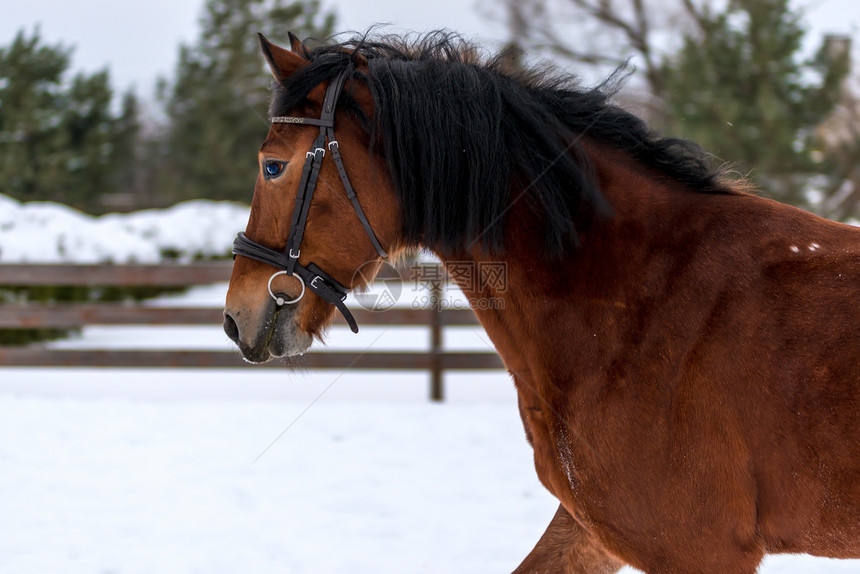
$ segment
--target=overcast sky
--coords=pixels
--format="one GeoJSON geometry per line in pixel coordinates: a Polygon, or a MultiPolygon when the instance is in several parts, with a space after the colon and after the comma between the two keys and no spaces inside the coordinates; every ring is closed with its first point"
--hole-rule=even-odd
{"type": "MultiPolygon", "coordinates": [[[[73,69],[95,70],[109,65],[114,84],[121,87],[133,85],[144,91],[150,88],[157,74],[169,75],[175,64],[179,42],[192,42],[197,36],[198,22],[205,0],[149,0],[134,2],[111,0],[23,0],[4,2],[0,15],[0,45],[7,45],[22,26],[29,31],[39,23],[44,41],[50,44],[62,43],[74,46],[73,69]]],[[[392,31],[450,28],[482,40],[502,39],[504,35],[504,27],[486,21],[476,8],[476,0],[361,0],[324,0],[324,4],[335,9],[338,15],[338,30],[364,30],[378,22],[386,22],[397,26],[392,31]]]]}
{"type": "MultiPolygon", "coordinates": [[[[193,42],[197,34],[197,24],[204,0],[148,0],[133,2],[110,0],[4,0],[0,20],[0,45],[7,45],[21,27],[32,30],[35,25],[40,24],[43,39],[50,44],[62,43],[75,47],[72,69],[90,71],[109,66],[114,87],[124,89],[132,84],[143,98],[148,97],[158,74],[169,76],[175,64],[179,42],[193,42]]],[[[325,5],[335,8],[339,16],[338,30],[364,30],[376,22],[386,22],[395,26],[393,31],[449,28],[489,45],[502,41],[505,36],[504,25],[490,20],[480,8],[496,4],[499,0],[323,0],[325,5]]],[[[805,7],[813,35],[836,32],[855,36],[855,49],[860,43],[860,0],[795,0],[796,5],[805,7]]]]}

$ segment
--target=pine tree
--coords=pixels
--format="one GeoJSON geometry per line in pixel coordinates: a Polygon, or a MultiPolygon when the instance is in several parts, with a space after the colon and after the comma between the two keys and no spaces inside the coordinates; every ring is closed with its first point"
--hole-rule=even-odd
{"type": "MultiPolygon", "coordinates": [[[[124,182],[116,173],[123,164],[123,150],[116,146],[128,125],[137,123],[137,109],[124,109],[125,117],[116,118],[111,110],[113,95],[107,70],[91,74],[79,73],[69,80],[64,79],[70,64],[71,50],[62,46],[44,46],[37,28],[29,37],[21,30],[8,48],[0,48],[0,192],[24,200],[48,200],[66,203],[91,212],[102,211],[101,198],[122,189],[124,182]]],[[[127,94],[126,101],[134,100],[133,94],[127,94]]]]}
{"type": "Polygon", "coordinates": [[[66,173],[62,131],[64,96],[62,92],[62,77],[69,64],[70,51],[62,46],[41,46],[38,29],[28,38],[23,31],[19,32],[9,47],[0,48],[0,192],[23,200],[52,198],[64,182],[66,173]]]}
{"type": "Polygon", "coordinates": [[[834,59],[822,48],[814,59],[803,61],[801,54],[804,32],[799,15],[791,11],[788,0],[731,0],[726,11],[704,10],[698,20],[699,32],[686,36],[680,53],[667,59],[663,67],[667,129],[676,135],[695,140],[722,160],[735,163],[740,171],[747,173],[770,194],[781,200],[803,205],[806,200],[803,191],[811,174],[822,169],[815,152],[819,144],[815,137],[815,129],[833,109],[839,99],[841,83],[847,72],[847,59],[834,59]]]}
{"type": "Polygon", "coordinates": [[[321,13],[319,1],[259,0],[208,0],[202,20],[202,33],[194,45],[181,45],[175,81],[171,84],[163,83],[161,91],[166,107],[168,126],[161,149],[162,159],[158,189],[169,200],[197,198],[249,200],[258,167],[256,153],[268,130],[267,109],[271,79],[259,51],[257,32],[286,40],[288,31],[323,39],[332,33],[334,22],[333,13],[321,13]]]}
{"type": "Polygon", "coordinates": [[[122,98],[119,116],[115,120],[113,132],[112,152],[115,163],[112,173],[111,187],[121,195],[112,198],[116,206],[132,207],[147,203],[143,179],[146,166],[142,164],[146,153],[142,130],[140,105],[133,91],[127,91],[122,98]]]}
{"type": "Polygon", "coordinates": [[[110,109],[113,95],[107,72],[103,71],[89,76],[81,73],[75,76],[66,94],[62,116],[61,132],[64,139],[63,152],[67,174],[66,181],[57,199],[74,206],[92,208],[91,204],[98,201],[97,197],[114,191],[111,187],[111,177],[114,167],[113,138],[115,121],[110,109]]]}

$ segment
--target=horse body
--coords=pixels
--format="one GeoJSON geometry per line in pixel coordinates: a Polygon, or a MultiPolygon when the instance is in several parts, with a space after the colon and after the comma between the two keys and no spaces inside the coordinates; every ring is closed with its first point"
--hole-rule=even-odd
{"type": "MultiPolygon", "coordinates": [[[[263,51],[280,86],[274,105],[316,116],[323,97],[321,83],[341,74],[346,61],[357,70],[348,80],[335,127],[345,169],[375,235],[390,254],[418,244],[435,250],[444,263],[505,263],[506,283],[461,283],[469,300],[501,299],[505,305],[475,310],[515,382],[527,439],[533,446],[539,480],[561,501],[557,514],[517,573],[610,573],[628,563],[648,573],[753,573],[766,552],[799,552],[843,558],[860,557],[860,232],[714,181],[687,152],[672,152],[675,143],[655,139],[630,117],[609,107],[594,92],[558,92],[539,84],[524,91],[503,77],[487,88],[468,62],[463,73],[475,98],[491,91],[489,102],[468,101],[460,111],[438,94],[428,96],[409,54],[333,47],[313,53],[294,40],[292,53],[263,40],[263,51]],[[472,120],[492,129],[499,118],[483,106],[520,104],[531,98],[540,100],[514,124],[489,139],[497,143],[528,141],[533,148],[501,156],[479,129],[475,143],[462,127],[472,120]],[[524,166],[507,191],[489,184],[502,158],[553,157],[560,148],[575,159],[564,167],[524,166]],[[574,144],[534,135],[538,119],[556,130],[582,125],[574,144]],[[548,236],[564,247],[575,219],[577,248],[547,253],[548,236]],[[559,124],[544,117],[574,104],[586,107],[559,124]],[[437,115],[453,130],[427,142],[437,115]],[[480,237],[482,227],[504,238],[503,249],[480,237]],[[431,146],[459,138],[453,155],[431,146]],[[446,167],[461,179],[447,180],[428,166],[446,167]],[[374,69],[392,88],[375,86],[374,69]],[[558,193],[558,185],[573,186],[573,197],[558,193]],[[409,107],[410,98],[427,107],[422,113],[409,107]],[[372,58],[394,60],[375,69],[372,58]],[[400,140],[390,134],[407,126],[400,140]]],[[[236,259],[225,312],[225,329],[251,362],[303,352],[331,321],[333,306],[314,294],[290,306],[273,302],[273,288],[290,301],[297,287],[281,277],[273,287],[272,265],[244,256],[236,259]]],[[[323,162],[301,249],[301,264],[317,263],[335,282],[353,288],[369,278],[354,274],[365,262],[379,260],[339,186],[337,169],[323,162]]],[[[284,251],[296,189],[314,132],[292,121],[274,126],[260,151],[261,169],[273,169],[258,179],[245,244],[259,242],[284,251]]],[[[447,63],[431,60],[431,87],[456,85],[457,75],[438,82],[447,63]]]]}
{"type": "Polygon", "coordinates": [[[515,379],[526,433],[534,447],[536,468],[544,485],[559,498],[564,509],[617,556],[647,572],[752,572],[765,552],[797,552],[846,557],[860,555],[860,321],[860,231],[748,194],[694,195],[635,172],[619,173],[620,157],[607,172],[595,156],[614,217],[592,227],[577,255],[556,265],[534,266],[535,235],[523,232],[527,209],[513,215],[516,250],[506,256],[509,280],[505,293],[471,292],[470,297],[505,296],[503,311],[475,310],[515,379]]]}

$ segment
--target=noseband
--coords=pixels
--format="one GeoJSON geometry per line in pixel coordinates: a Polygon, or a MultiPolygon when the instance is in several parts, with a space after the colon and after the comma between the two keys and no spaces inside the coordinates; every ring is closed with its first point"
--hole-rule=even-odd
{"type": "Polygon", "coordinates": [[[319,126],[319,134],[306,156],[296,199],[286,248],[282,251],[274,250],[247,238],[244,232],[240,232],[234,241],[231,253],[257,260],[280,269],[269,278],[268,291],[278,306],[299,302],[307,288],[336,307],[341,313],[353,332],[358,332],[357,323],[344,302],[349,290],[313,263],[303,265],[298,262],[301,251],[301,245],[309,211],[323,159],[326,153],[326,145],[334,161],[347,195],[362,225],[378,254],[385,259],[387,255],[374,233],[358,201],[354,190],[347,176],[334,132],[334,119],[336,104],[344,83],[353,69],[351,65],[331,80],[326,89],[320,119],[289,116],[277,116],[272,118],[272,123],[280,123],[319,126]],[[271,291],[271,283],[274,277],[281,274],[298,278],[302,284],[301,294],[288,302],[271,291]]]}

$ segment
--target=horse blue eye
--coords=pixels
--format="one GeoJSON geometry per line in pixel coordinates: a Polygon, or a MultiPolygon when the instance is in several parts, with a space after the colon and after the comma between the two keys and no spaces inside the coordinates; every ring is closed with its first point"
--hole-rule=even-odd
{"type": "Polygon", "coordinates": [[[264,166],[265,174],[269,177],[273,177],[279,175],[283,169],[284,165],[283,163],[274,161],[267,161],[264,166]]]}

